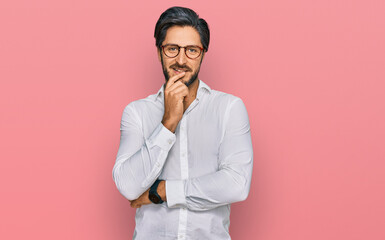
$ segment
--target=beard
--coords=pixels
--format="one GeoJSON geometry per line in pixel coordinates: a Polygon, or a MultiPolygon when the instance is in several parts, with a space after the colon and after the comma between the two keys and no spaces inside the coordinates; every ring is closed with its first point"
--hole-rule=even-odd
{"type": "MultiPolygon", "coordinates": [[[[198,79],[198,75],[200,70],[200,68],[202,61],[203,58],[202,57],[198,68],[195,72],[193,72],[191,77],[189,78],[187,82],[184,82],[184,84],[188,87],[198,79]]],[[[170,75],[165,66],[163,61],[163,57],[161,54],[161,61],[162,65],[163,73],[165,77],[166,82],[170,79],[170,75]]],[[[191,69],[185,65],[181,66],[178,64],[174,64],[170,66],[170,68],[174,68],[174,67],[182,69],[186,69],[186,72],[190,71],[191,73],[191,69]]]]}

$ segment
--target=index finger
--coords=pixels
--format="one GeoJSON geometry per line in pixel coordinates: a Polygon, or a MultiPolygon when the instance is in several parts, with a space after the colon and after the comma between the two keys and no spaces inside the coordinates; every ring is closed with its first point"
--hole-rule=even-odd
{"type": "Polygon", "coordinates": [[[180,79],[185,75],[185,72],[182,72],[170,78],[167,82],[165,88],[168,88],[169,87],[180,79]]]}

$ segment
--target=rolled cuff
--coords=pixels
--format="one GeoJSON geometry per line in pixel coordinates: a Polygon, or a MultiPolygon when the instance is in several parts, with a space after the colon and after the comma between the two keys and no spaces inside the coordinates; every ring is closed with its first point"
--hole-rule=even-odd
{"type": "Polygon", "coordinates": [[[173,133],[169,130],[161,123],[160,123],[150,136],[147,142],[147,144],[151,147],[155,145],[168,152],[176,141],[176,137],[174,133],[173,133]]]}
{"type": "Polygon", "coordinates": [[[166,180],[165,187],[166,185],[166,190],[167,206],[170,208],[179,208],[186,207],[186,200],[185,196],[184,187],[185,181],[181,180],[166,180]]]}

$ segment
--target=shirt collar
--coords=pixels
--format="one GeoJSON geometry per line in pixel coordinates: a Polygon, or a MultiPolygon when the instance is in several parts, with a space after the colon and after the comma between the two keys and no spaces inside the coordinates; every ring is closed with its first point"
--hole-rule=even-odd
{"type": "MultiPolygon", "coordinates": [[[[197,98],[198,100],[202,93],[202,92],[206,92],[210,94],[211,94],[212,91],[210,87],[205,83],[201,80],[199,78],[199,84],[197,94],[197,98]]],[[[165,84],[163,84],[161,88],[160,88],[155,96],[154,102],[155,100],[156,102],[159,98],[163,100],[163,97],[165,84]]]]}

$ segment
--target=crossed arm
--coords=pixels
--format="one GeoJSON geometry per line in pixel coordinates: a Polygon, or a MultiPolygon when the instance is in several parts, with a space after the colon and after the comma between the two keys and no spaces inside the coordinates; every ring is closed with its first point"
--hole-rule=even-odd
{"type": "MultiPolygon", "coordinates": [[[[162,181],[158,187],[158,193],[170,208],[186,207],[191,210],[204,211],[220,206],[243,200],[248,196],[250,185],[253,161],[253,154],[251,142],[250,129],[246,108],[240,99],[235,99],[229,108],[225,132],[219,151],[219,168],[217,172],[186,180],[172,180],[162,181]]],[[[113,177],[119,190],[131,203],[131,207],[140,207],[146,204],[151,204],[148,198],[148,190],[152,184],[160,175],[168,153],[175,141],[175,135],[161,123],[157,127],[148,139],[143,138],[134,108],[129,105],[124,111],[121,124],[121,141],[116,162],[113,171],[113,177]]]]}

